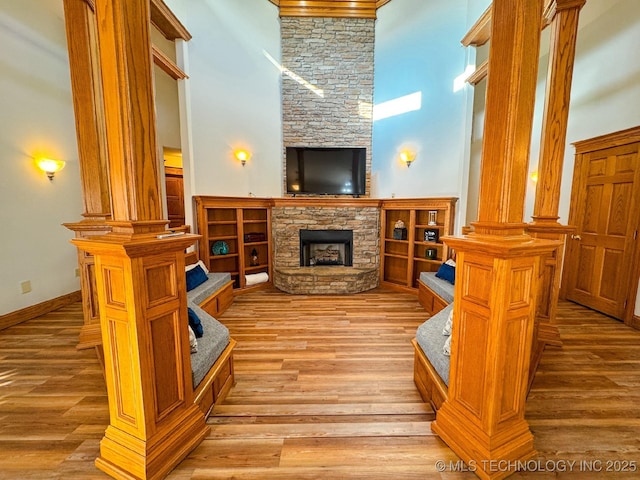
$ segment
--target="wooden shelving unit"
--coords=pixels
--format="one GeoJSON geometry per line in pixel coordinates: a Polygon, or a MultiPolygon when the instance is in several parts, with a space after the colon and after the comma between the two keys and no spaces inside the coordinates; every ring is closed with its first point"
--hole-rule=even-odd
{"type": "Polygon", "coordinates": [[[271,212],[271,201],[266,199],[204,196],[194,196],[196,209],[198,232],[202,237],[199,241],[199,256],[211,271],[230,273],[234,282],[234,288],[243,290],[261,288],[272,285],[271,212]],[[270,281],[248,287],[245,275],[267,273],[270,281]],[[214,253],[216,242],[224,242],[228,248],[227,253],[214,253]],[[252,254],[255,249],[258,261],[254,261],[252,254]]]}
{"type": "Polygon", "coordinates": [[[441,241],[442,237],[453,234],[455,206],[457,198],[447,197],[445,198],[399,199],[382,200],[381,208],[381,284],[385,286],[405,290],[415,291],[420,273],[426,271],[437,271],[442,262],[449,258],[449,248],[441,241]],[[397,220],[402,220],[407,230],[406,239],[394,239],[394,228],[397,220]],[[425,231],[434,231],[437,235],[438,241],[426,241],[425,231]],[[430,249],[435,250],[435,255],[429,258],[426,252],[430,249]],[[430,220],[435,220],[435,224],[430,224],[430,220]]]}

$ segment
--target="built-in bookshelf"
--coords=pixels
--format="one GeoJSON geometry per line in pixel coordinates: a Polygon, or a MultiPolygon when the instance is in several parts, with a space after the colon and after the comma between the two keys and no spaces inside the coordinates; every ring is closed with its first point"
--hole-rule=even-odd
{"type": "Polygon", "coordinates": [[[457,198],[448,197],[444,198],[400,199],[382,200],[381,206],[381,285],[413,290],[417,287],[417,281],[421,272],[428,271],[436,271],[439,267],[450,255],[449,249],[442,238],[453,233],[455,206],[457,198]]]}
{"type": "Polygon", "coordinates": [[[202,236],[199,242],[199,256],[210,271],[231,273],[235,289],[243,289],[264,287],[272,284],[271,221],[271,201],[267,199],[205,196],[194,196],[196,208],[198,232],[202,236]],[[251,285],[248,280],[255,274],[268,274],[268,281],[251,285]]]}

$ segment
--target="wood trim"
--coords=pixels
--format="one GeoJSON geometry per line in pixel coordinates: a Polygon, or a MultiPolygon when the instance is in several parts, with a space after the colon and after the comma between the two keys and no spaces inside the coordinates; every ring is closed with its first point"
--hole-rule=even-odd
{"type": "Polygon", "coordinates": [[[171,77],[175,80],[180,80],[188,78],[188,75],[181,69],[165,54],[157,47],[154,45],[152,45],[152,53],[155,66],[156,65],[171,77]]]}
{"type": "Polygon", "coordinates": [[[492,9],[492,5],[490,5],[470,29],[461,41],[462,45],[466,47],[471,46],[471,45],[476,47],[484,45],[490,38],[491,34],[492,9]]]}
{"type": "Polygon", "coordinates": [[[362,198],[326,198],[304,197],[293,197],[289,198],[278,198],[272,199],[273,206],[278,207],[294,206],[297,207],[330,207],[334,208],[339,207],[370,207],[379,208],[381,204],[382,200],[378,199],[362,198]]]}
{"type": "MultiPolygon", "coordinates": [[[[460,43],[465,47],[472,46],[482,46],[490,40],[491,36],[492,5],[489,6],[463,38],[460,43]]],[[[574,8],[581,8],[586,2],[586,0],[551,0],[546,3],[544,7],[544,11],[541,22],[541,29],[546,28],[551,22],[558,11],[574,8]]]]}
{"type": "Polygon", "coordinates": [[[1,330],[48,313],[70,304],[81,301],[81,292],[78,290],[22,309],[0,316],[0,330],[1,330]]]}
{"type": "Polygon", "coordinates": [[[549,25],[553,20],[557,13],[560,11],[572,9],[581,9],[587,1],[585,0],[551,0],[545,5],[543,13],[543,27],[549,25]]]}
{"type": "Polygon", "coordinates": [[[361,18],[376,19],[377,4],[376,0],[358,0],[354,1],[336,0],[281,0],[278,2],[281,17],[323,17],[346,18],[361,18]]]}
{"type": "Polygon", "coordinates": [[[379,8],[385,5],[391,1],[392,0],[377,0],[376,3],[376,8],[379,8]]]}
{"type": "Polygon", "coordinates": [[[187,41],[191,40],[192,36],[173,13],[169,7],[165,4],[163,0],[150,0],[151,22],[167,39],[172,40],[181,39],[187,41]]]}
{"type": "Polygon", "coordinates": [[[476,85],[487,77],[488,73],[488,60],[483,61],[476,69],[474,73],[469,76],[466,81],[471,85],[475,86],[476,85]]]}
{"type": "Polygon", "coordinates": [[[575,148],[575,154],[581,154],[607,148],[624,145],[640,141],[640,126],[637,126],[624,130],[572,143],[575,148]]]}
{"type": "Polygon", "coordinates": [[[635,329],[640,330],[640,316],[636,315],[633,315],[631,320],[632,321],[628,323],[629,326],[635,329]]]}

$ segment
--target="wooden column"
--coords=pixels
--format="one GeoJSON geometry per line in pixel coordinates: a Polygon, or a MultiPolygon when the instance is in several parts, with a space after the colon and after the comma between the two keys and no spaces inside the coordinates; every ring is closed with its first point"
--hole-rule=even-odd
{"type": "Polygon", "coordinates": [[[585,0],[552,0],[547,6],[544,12],[545,23],[549,24],[551,29],[549,58],[542,128],[540,154],[538,166],[538,178],[534,208],[533,221],[528,227],[528,231],[533,237],[562,241],[561,245],[550,254],[542,259],[543,279],[539,293],[537,312],[536,333],[537,340],[533,346],[530,373],[530,387],[544,348],[548,344],[561,345],[560,336],[556,326],[552,324],[556,314],[560,288],[561,274],[566,236],[573,231],[573,227],[562,225],[558,222],[558,213],[563,163],[565,151],[567,124],[580,9],[585,5],[585,0]]]}
{"type": "Polygon", "coordinates": [[[551,31],[548,70],[542,128],[540,154],[536,195],[534,206],[534,225],[558,225],[558,215],[562,168],[565,151],[567,124],[569,110],[571,87],[580,9],[585,4],[585,0],[552,0],[545,11],[545,18],[549,22],[551,31]]]}
{"type": "Polygon", "coordinates": [[[161,217],[152,81],[149,0],[96,0],[96,13],[101,75],[103,87],[112,205],[111,234],[72,240],[79,248],[94,255],[110,416],[110,423],[100,444],[100,455],[96,462],[97,467],[115,478],[132,479],[163,479],[209,432],[203,414],[194,402],[191,375],[184,273],[184,250],[200,236],[185,234],[164,238],[166,220],[161,217]]]}
{"type": "Polygon", "coordinates": [[[463,237],[448,237],[443,240],[457,251],[454,317],[448,398],[439,410],[432,428],[462,459],[476,467],[476,474],[482,478],[503,478],[514,472],[519,462],[534,457],[533,438],[524,416],[527,384],[539,275],[540,256],[547,254],[556,246],[555,242],[533,239],[525,233],[523,217],[540,38],[541,2],[526,0],[494,0],[488,78],[478,221],[474,224],[475,232],[463,237]]]}
{"type": "MultiPolygon", "coordinates": [[[[64,0],[64,8],[77,139],[80,170],[82,184],[84,211],[82,221],[65,223],[66,227],[75,232],[76,238],[84,238],[109,232],[112,228],[105,222],[111,217],[110,192],[108,181],[108,165],[101,82],[99,74],[99,63],[94,8],[85,0],[64,0]]],[[[78,349],[96,347],[101,344],[101,335],[93,256],[80,250],[78,252],[84,320],[84,324],[80,332],[78,349]]]]}

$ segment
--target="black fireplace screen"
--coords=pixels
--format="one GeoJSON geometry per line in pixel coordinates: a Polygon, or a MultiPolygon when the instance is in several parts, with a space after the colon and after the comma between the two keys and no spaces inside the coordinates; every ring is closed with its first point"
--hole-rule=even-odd
{"type": "Polygon", "coordinates": [[[352,266],[353,230],[310,230],[300,229],[300,266],[333,265],[352,266]]]}

